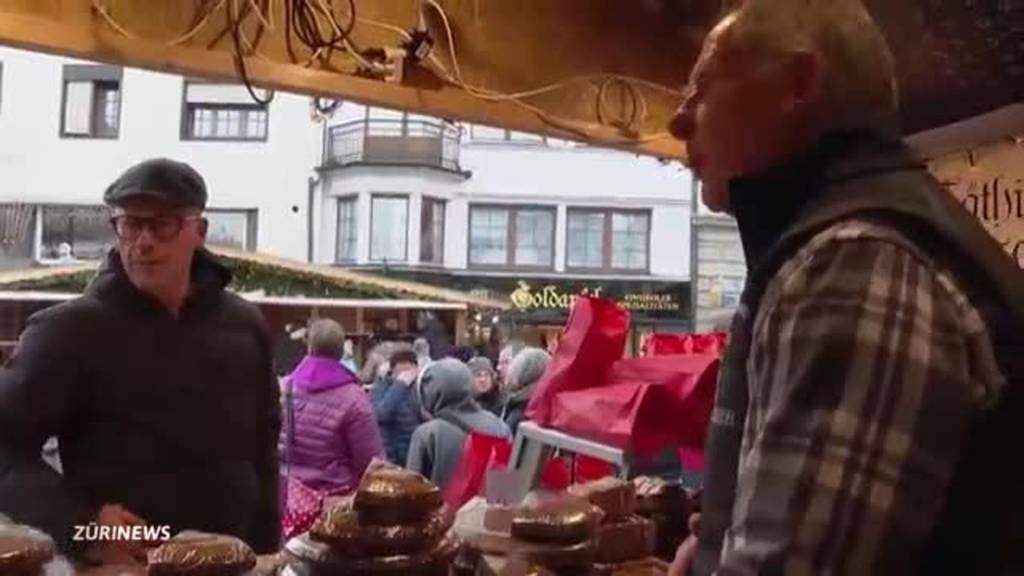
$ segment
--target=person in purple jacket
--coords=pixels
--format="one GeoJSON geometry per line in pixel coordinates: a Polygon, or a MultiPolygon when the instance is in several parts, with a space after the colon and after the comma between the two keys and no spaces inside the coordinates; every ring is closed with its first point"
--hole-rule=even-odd
{"type": "Polygon", "coordinates": [[[318,319],[311,324],[308,334],[308,353],[290,376],[285,386],[285,424],[282,428],[280,450],[287,473],[310,488],[336,494],[346,494],[354,490],[371,460],[384,455],[383,445],[373,408],[356,375],[340,363],[344,350],[345,333],[338,323],[329,319],[318,319]]]}

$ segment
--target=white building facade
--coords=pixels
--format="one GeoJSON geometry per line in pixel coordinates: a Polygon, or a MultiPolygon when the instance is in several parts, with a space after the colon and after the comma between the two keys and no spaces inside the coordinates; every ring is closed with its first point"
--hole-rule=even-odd
{"type": "Polygon", "coordinates": [[[102,254],[112,238],[101,204],[104,190],[124,169],[143,159],[162,156],[189,162],[204,176],[210,195],[211,232],[215,241],[304,260],[307,252],[305,236],[294,232],[305,229],[308,183],[320,154],[322,126],[311,120],[308,98],[278,93],[267,110],[260,110],[242,87],[190,82],[179,76],[88,63],[0,47],[0,197],[5,221],[3,253],[8,263],[59,258],[59,245],[68,243],[77,259],[90,259],[102,254]],[[31,230],[28,245],[10,245],[15,238],[24,238],[26,226],[31,230]]]}
{"type": "Polygon", "coordinates": [[[373,270],[471,289],[516,293],[527,310],[564,318],[564,306],[578,290],[613,292],[641,317],[650,311],[676,329],[689,324],[691,178],[680,165],[560,140],[344,103],[328,122],[315,119],[308,97],[278,93],[266,109],[256,105],[244,87],[190,80],[179,76],[105,66],[0,47],[0,256],[5,267],[67,258],[88,259],[102,255],[112,238],[101,203],[102,192],[125,168],[145,158],[163,156],[189,162],[205,177],[209,191],[212,241],[300,260],[373,270]],[[548,304],[541,295],[550,286],[548,304]]]}

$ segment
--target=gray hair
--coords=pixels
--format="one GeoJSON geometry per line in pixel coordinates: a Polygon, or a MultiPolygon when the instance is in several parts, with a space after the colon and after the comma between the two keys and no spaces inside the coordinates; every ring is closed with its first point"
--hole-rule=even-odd
{"type": "Polygon", "coordinates": [[[868,127],[892,131],[896,128],[899,99],[899,91],[893,56],[882,33],[860,0],[745,0],[725,18],[732,20],[727,33],[742,46],[771,61],[798,52],[808,52],[818,55],[823,61],[822,97],[827,107],[828,128],[847,128],[868,127]]]}
{"type": "Polygon", "coordinates": [[[514,392],[530,387],[540,379],[552,357],[542,349],[529,347],[516,354],[509,367],[507,379],[509,391],[514,392]]]}
{"type": "Polygon", "coordinates": [[[503,353],[507,352],[510,359],[513,358],[519,354],[522,351],[526,349],[526,344],[522,340],[516,339],[511,339],[503,347],[501,351],[503,353]]]}
{"type": "Polygon", "coordinates": [[[412,345],[412,348],[415,353],[420,356],[429,355],[430,353],[430,349],[429,342],[424,338],[420,337],[415,339],[412,345]]]}
{"type": "Polygon", "coordinates": [[[344,354],[345,333],[341,325],[336,321],[329,319],[317,319],[311,323],[308,333],[308,347],[309,355],[337,360],[341,359],[344,354]]]}

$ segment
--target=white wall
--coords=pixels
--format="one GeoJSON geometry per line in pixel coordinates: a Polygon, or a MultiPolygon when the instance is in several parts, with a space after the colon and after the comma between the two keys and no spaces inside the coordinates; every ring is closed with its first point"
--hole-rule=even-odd
{"type": "Polygon", "coordinates": [[[82,62],[0,47],[0,59],[3,63],[3,99],[0,111],[0,201],[100,204],[104,190],[125,168],[148,157],[165,156],[191,163],[205,178],[210,195],[209,207],[258,209],[258,250],[299,259],[306,259],[308,180],[320,159],[322,127],[310,119],[308,98],[279,93],[270,107],[267,142],[244,142],[182,141],[180,137],[183,90],[182,77],[125,68],[121,88],[122,99],[119,136],[116,140],[63,138],[59,137],[62,99],[63,64],[82,62]]]}

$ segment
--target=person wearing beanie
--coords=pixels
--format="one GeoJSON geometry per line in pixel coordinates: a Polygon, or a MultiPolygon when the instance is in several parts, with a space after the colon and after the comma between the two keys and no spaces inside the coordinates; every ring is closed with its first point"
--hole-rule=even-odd
{"type": "Polygon", "coordinates": [[[447,358],[428,365],[423,371],[416,385],[416,395],[423,417],[428,420],[417,428],[412,437],[406,467],[427,477],[443,491],[462,454],[464,442],[470,432],[501,438],[510,437],[509,429],[498,417],[483,409],[473,400],[472,374],[465,364],[455,359],[447,358]]]}
{"type": "Polygon", "coordinates": [[[542,349],[530,347],[522,350],[514,357],[509,366],[505,386],[506,402],[501,418],[507,424],[514,435],[520,422],[525,419],[526,408],[531,398],[536,385],[546,369],[552,357],[542,349]]]}
{"type": "Polygon", "coordinates": [[[466,363],[473,376],[474,397],[478,404],[486,410],[496,415],[500,415],[504,404],[504,400],[496,378],[496,373],[489,359],[482,356],[477,356],[472,358],[466,363]]]}
{"type": "Polygon", "coordinates": [[[383,439],[387,458],[393,463],[402,466],[406,461],[412,435],[421,422],[412,387],[419,373],[416,352],[407,348],[401,348],[392,353],[387,364],[387,373],[376,379],[370,390],[370,397],[383,439]]]}
{"type": "Polygon", "coordinates": [[[273,553],[279,546],[278,439],[281,422],[278,382],[274,374],[270,334],[259,308],[227,290],[233,273],[205,249],[207,188],[202,177],[188,164],[158,157],[130,167],[107,188],[102,198],[111,209],[115,245],[82,296],[31,316],[14,354],[0,371],[0,513],[52,535],[61,553],[80,561],[114,564],[145,562],[145,542],[128,540],[84,542],[74,539],[75,527],[88,524],[169,526],[173,533],[188,528],[240,537],[258,553],[273,553]],[[45,441],[56,435],[63,472],[54,471],[39,457],[45,441]]]}

